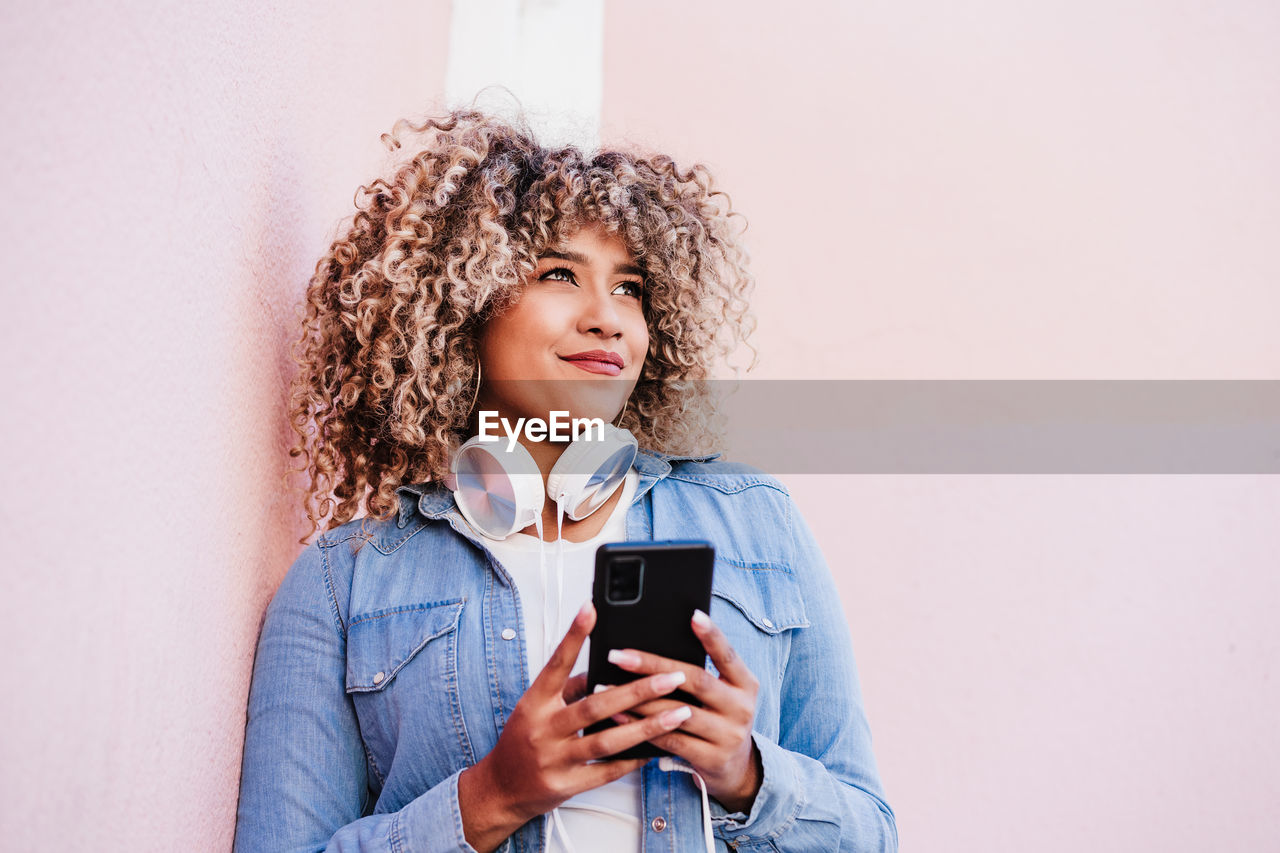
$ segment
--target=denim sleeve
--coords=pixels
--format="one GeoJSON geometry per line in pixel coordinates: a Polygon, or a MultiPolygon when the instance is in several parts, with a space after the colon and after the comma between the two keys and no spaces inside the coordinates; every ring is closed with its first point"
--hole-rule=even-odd
{"type": "Polygon", "coordinates": [[[458,772],[437,784],[397,812],[363,816],[371,807],[365,751],[353,705],[345,690],[345,632],[335,596],[327,549],[315,544],[307,547],[291,567],[267,610],[255,658],[249,699],[234,853],[277,853],[307,851],[476,851],[465,841],[457,792],[458,772]]]}
{"type": "Polygon", "coordinates": [[[794,629],[780,700],[780,737],[777,743],[755,731],[752,735],[762,758],[763,780],[749,814],[729,813],[713,801],[713,822],[718,836],[743,850],[893,852],[899,849],[895,816],[884,797],[873,752],[869,726],[863,708],[850,634],[830,571],[808,527],[794,505],[789,506],[795,550],[792,565],[803,594],[810,627],[794,629]]]}

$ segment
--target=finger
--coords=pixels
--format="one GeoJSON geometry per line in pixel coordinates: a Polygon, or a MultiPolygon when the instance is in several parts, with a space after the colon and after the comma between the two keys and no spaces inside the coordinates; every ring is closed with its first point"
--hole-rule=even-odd
{"type": "Polygon", "coordinates": [[[555,714],[552,719],[553,728],[562,736],[566,736],[596,722],[648,700],[668,693],[685,683],[686,677],[683,672],[666,672],[603,690],[570,705],[555,714]]]}
{"type": "Polygon", "coordinates": [[[722,748],[701,738],[686,734],[681,730],[661,733],[650,739],[649,743],[684,759],[696,768],[703,767],[714,767],[723,760],[722,748]]]}
{"type": "Polygon", "coordinates": [[[630,708],[626,709],[623,713],[632,714],[642,716],[649,716],[676,707],[681,704],[685,704],[676,699],[668,697],[664,697],[640,703],[630,708]]]}
{"type": "Polygon", "coordinates": [[[603,761],[586,765],[583,769],[583,776],[589,784],[584,790],[589,790],[619,779],[631,772],[639,769],[647,763],[648,759],[619,759],[603,761]]]}
{"type": "MultiPolygon", "coordinates": [[[[722,715],[712,710],[690,706],[692,710],[690,718],[678,728],[681,732],[696,736],[714,744],[728,744],[733,742],[736,735],[741,729],[722,715]]],[[[669,699],[657,699],[637,706],[621,713],[612,715],[610,719],[617,723],[624,724],[633,720],[653,716],[680,707],[682,703],[669,699]]]]}
{"type": "Polygon", "coordinates": [[[694,632],[703,644],[716,668],[724,679],[735,686],[753,691],[758,688],[758,681],[742,659],[735,651],[723,631],[713,623],[706,613],[699,609],[694,612],[691,622],[694,632]]]}
{"type": "Polygon", "coordinates": [[[585,640],[595,624],[596,612],[592,603],[589,599],[579,610],[565,635],[552,653],[546,664],[528,689],[537,695],[548,699],[553,696],[562,697],[565,686],[585,640]]]}
{"type": "Polygon", "coordinates": [[[694,696],[704,704],[723,710],[728,710],[739,704],[735,698],[738,688],[717,677],[704,668],[668,658],[632,649],[617,649],[609,651],[608,661],[629,672],[647,673],[676,670],[686,673],[686,683],[680,687],[685,692],[694,696]]]}
{"type": "Polygon", "coordinates": [[[566,681],[562,695],[566,704],[570,704],[583,698],[587,695],[587,673],[580,673],[573,676],[566,681]]]}
{"type": "Polygon", "coordinates": [[[643,742],[667,733],[683,724],[691,715],[692,707],[685,705],[678,708],[579,738],[570,747],[570,754],[578,760],[603,759],[643,742]]]}

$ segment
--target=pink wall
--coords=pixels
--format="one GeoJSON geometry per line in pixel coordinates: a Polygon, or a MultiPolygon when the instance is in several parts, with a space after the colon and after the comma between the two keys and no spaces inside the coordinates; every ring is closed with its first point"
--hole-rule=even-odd
{"type": "Polygon", "coordinates": [[[151,9],[140,3],[11,6],[3,30],[3,220],[8,328],[0,340],[8,385],[2,410],[5,483],[0,499],[9,652],[3,662],[0,836],[4,850],[228,850],[232,839],[250,666],[260,620],[270,595],[299,550],[293,507],[283,502],[279,485],[285,439],[284,394],[294,305],[340,215],[382,160],[377,137],[404,113],[426,109],[443,89],[449,4],[402,2],[380,5],[377,19],[358,3],[238,3],[151,9]]]}
{"type": "MultiPolygon", "coordinates": [[[[759,282],[761,378],[1280,378],[1280,255],[1274,235],[1280,234],[1280,79],[1274,59],[1280,14],[1269,4],[1055,3],[805,3],[780,16],[775,4],[693,4],[666,1],[610,5],[605,48],[604,138],[638,141],[710,163],[751,224],[748,235],[759,282]]],[[[1278,631],[1280,481],[1266,476],[788,476],[843,588],[882,774],[906,851],[970,852],[1271,850],[1280,834],[1278,631]]]]}
{"type": "MultiPolygon", "coordinates": [[[[279,491],[292,312],[314,263],[355,190],[382,162],[377,138],[398,116],[430,108],[444,90],[450,4],[302,4],[239,4],[151,11],[139,4],[13,7],[3,27],[2,233],[7,256],[3,489],[0,501],[10,652],[1,665],[0,833],[6,849],[228,850],[233,828],[244,711],[254,643],[266,601],[298,551],[296,509],[279,491]]],[[[685,4],[609,3],[605,24],[604,131],[711,162],[752,222],[764,378],[1276,378],[1280,212],[1280,76],[1271,57],[1280,17],[1268,3],[1191,7],[1155,3],[807,4],[782,18],[775,3],[685,4]]],[[[1276,477],[864,477],[789,477],[844,589],[882,772],[907,851],[1268,850],[1279,833],[1277,631],[1276,477]]]]}

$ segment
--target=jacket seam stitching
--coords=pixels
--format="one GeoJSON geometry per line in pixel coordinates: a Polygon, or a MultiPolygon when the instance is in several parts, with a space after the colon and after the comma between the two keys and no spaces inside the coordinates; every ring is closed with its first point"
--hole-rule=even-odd
{"type": "Polygon", "coordinates": [[[372,534],[367,531],[363,530],[346,533],[341,539],[330,539],[323,536],[317,541],[322,549],[331,548],[348,541],[353,538],[361,538],[366,539],[370,538],[372,534]]]}
{"type": "Polygon", "coordinates": [[[786,535],[786,540],[793,544],[792,552],[789,556],[788,565],[793,567],[795,560],[794,535],[792,514],[793,502],[791,499],[784,502],[784,512],[786,535]]]}
{"type": "Polygon", "coordinates": [[[425,611],[448,605],[461,605],[463,601],[460,597],[455,599],[443,600],[413,605],[407,605],[372,614],[364,614],[352,620],[349,627],[353,628],[358,625],[384,618],[405,613],[419,611],[425,611]]]}
{"type": "MultiPolygon", "coordinates": [[[[778,711],[780,715],[786,692],[786,679],[793,651],[794,630],[802,630],[811,625],[806,617],[806,624],[792,627],[788,632],[785,652],[781,657],[778,675],[778,711]]],[[[787,499],[784,503],[784,519],[785,539],[791,546],[791,552],[788,556],[788,561],[794,575],[796,556],[795,538],[792,519],[792,509],[793,501],[787,499]]],[[[799,795],[796,808],[782,826],[765,836],[771,846],[778,847],[774,843],[786,829],[792,825],[806,802],[802,790],[799,795]]]]}
{"type": "Polygon", "coordinates": [[[491,640],[495,628],[494,621],[493,584],[494,572],[485,572],[485,585],[482,623],[484,627],[486,644],[489,648],[486,655],[486,667],[489,678],[490,695],[494,703],[495,715],[495,728],[500,735],[503,718],[507,716],[501,689],[501,678],[498,668],[497,658],[501,647],[494,646],[491,640]]]}
{"type": "MultiPolygon", "coordinates": [[[[459,798],[457,794],[457,787],[460,776],[460,770],[452,782],[452,790],[448,798],[450,813],[453,820],[455,839],[461,847],[467,845],[465,834],[465,825],[462,818],[459,798]]],[[[510,836],[503,842],[504,846],[510,840],[510,836]]]]}
{"type": "MultiPolygon", "coordinates": [[[[675,786],[675,780],[680,774],[674,771],[667,774],[667,814],[675,817],[676,811],[674,800],[675,786]]],[[[667,840],[668,849],[674,853],[676,849],[676,832],[674,828],[667,840]]],[[[692,777],[689,777],[690,784],[692,784],[692,777]]]]}
{"type": "Polygon", "coordinates": [[[400,823],[401,813],[397,812],[392,822],[390,836],[389,840],[391,849],[394,853],[402,853],[403,849],[402,839],[400,831],[400,823]]]}
{"type": "Polygon", "coordinates": [[[801,791],[797,797],[796,805],[790,814],[783,823],[774,830],[765,836],[766,839],[772,841],[780,838],[782,834],[790,829],[795,823],[800,813],[808,803],[804,796],[802,787],[801,791]]]}
{"type": "Polygon", "coordinates": [[[447,639],[446,662],[447,668],[445,682],[450,698],[451,714],[454,728],[461,749],[469,767],[476,763],[474,751],[462,717],[461,696],[457,658],[457,636],[455,631],[447,639]]]}
{"type": "Polygon", "coordinates": [[[766,628],[757,622],[758,616],[754,615],[751,609],[736,597],[723,590],[712,589],[712,595],[726,601],[743,614],[747,621],[761,633],[771,637],[778,636],[787,631],[803,627],[807,627],[807,623],[792,625],[783,625],[775,624],[772,629],[766,628]]]}
{"type": "Polygon", "coordinates": [[[746,571],[771,571],[792,574],[790,563],[779,561],[746,561],[717,554],[715,559],[746,571]]]}
{"type": "Polygon", "coordinates": [[[778,483],[754,477],[749,478],[732,486],[719,485],[714,479],[724,479],[726,475],[694,475],[678,473],[674,470],[666,475],[666,479],[672,479],[712,488],[725,494],[736,494],[755,487],[765,487],[789,496],[789,492],[785,487],[778,483]]]}
{"type": "MultiPolygon", "coordinates": [[[[391,542],[385,541],[372,541],[373,546],[381,553],[385,555],[389,554],[399,548],[406,541],[426,526],[426,520],[419,519],[415,526],[397,540],[391,542]]],[[[369,538],[372,540],[372,533],[369,538]]]]}
{"type": "Polygon", "coordinates": [[[451,642],[455,636],[464,599],[459,601],[455,611],[454,619],[449,625],[422,639],[405,658],[388,671],[382,683],[373,684],[361,683],[354,685],[348,684],[346,688],[348,693],[355,692],[366,693],[383,691],[389,686],[403,668],[430,643],[446,635],[450,636],[451,642]]]}
{"type": "Polygon", "coordinates": [[[331,574],[331,568],[328,556],[328,551],[322,547],[321,552],[323,567],[323,577],[327,595],[332,609],[335,626],[341,639],[345,643],[346,633],[341,612],[337,600],[331,574]]]}
{"type": "Polygon", "coordinates": [[[362,746],[375,776],[378,780],[380,789],[385,788],[386,780],[373,754],[363,736],[361,735],[362,746]]]}

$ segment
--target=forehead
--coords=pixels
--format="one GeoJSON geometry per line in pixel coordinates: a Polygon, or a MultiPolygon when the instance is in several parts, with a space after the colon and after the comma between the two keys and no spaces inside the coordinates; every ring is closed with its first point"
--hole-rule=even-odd
{"type": "Polygon", "coordinates": [[[597,222],[589,222],[579,225],[571,225],[559,232],[555,241],[542,253],[542,257],[559,258],[585,263],[595,260],[617,263],[629,263],[634,261],[633,255],[626,243],[619,234],[609,231],[607,227],[597,222]]]}

